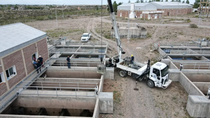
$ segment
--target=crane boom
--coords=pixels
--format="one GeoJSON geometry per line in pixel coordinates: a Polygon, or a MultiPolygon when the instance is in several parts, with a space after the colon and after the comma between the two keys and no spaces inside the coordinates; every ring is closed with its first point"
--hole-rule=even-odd
{"type": "Polygon", "coordinates": [[[113,27],[115,34],[116,41],[118,48],[118,54],[120,61],[121,59],[121,54],[124,54],[125,52],[124,53],[121,45],[121,40],[119,35],[118,28],[116,22],[115,13],[113,9],[112,2],[111,0],[107,0],[108,2],[110,14],[112,22],[113,27]]]}

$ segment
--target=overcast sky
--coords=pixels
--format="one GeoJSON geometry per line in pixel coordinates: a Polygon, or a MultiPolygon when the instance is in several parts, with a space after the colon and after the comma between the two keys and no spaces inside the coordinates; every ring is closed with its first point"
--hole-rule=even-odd
{"type": "MultiPolygon", "coordinates": [[[[0,4],[55,4],[64,5],[62,4],[67,5],[99,5],[101,4],[101,0],[4,0],[0,0],[0,4]]],[[[126,3],[128,3],[129,0],[112,0],[112,2],[116,1],[117,3],[121,2],[126,3]]],[[[107,4],[107,0],[102,0],[103,1],[103,5],[106,5],[107,4]]],[[[190,2],[190,4],[194,4],[194,1],[196,0],[189,0],[190,2]]],[[[130,0],[131,2],[135,2],[137,0],[130,0]]],[[[148,1],[150,0],[146,0],[148,1]]],[[[167,0],[169,1],[171,0],[167,0]]],[[[180,0],[182,1],[184,0],[180,0]]]]}

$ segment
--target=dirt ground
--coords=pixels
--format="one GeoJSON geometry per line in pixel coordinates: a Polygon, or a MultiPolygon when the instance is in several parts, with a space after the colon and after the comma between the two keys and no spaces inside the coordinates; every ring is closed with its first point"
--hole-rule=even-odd
{"type": "Polygon", "coordinates": [[[137,87],[135,82],[131,77],[121,78],[118,74],[116,70],[115,75],[115,80],[105,80],[104,84],[104,88],[103,91],[106,92],[113,92],[114,94],[114,114],[102,114],[101,113],[100,118],[184,118],[184,117],[188,118],[189,116],[185,108],[186,108],[186,104],[188,95],[187,94],[181,85],[177,82],[173,82],[166,90],[157,88],[151,88],[147,87],[146,82],[138,82],[137,87]],[[139,90],[138,91],[134,90],[134,88],[138,88],[139,90]]]}
{"type": "MultiPolygon", "coordinates": [[[[134,90],[135,86],[135,81],[130,77],[123,78],[118,76],[118,72],[116,69],[115,74],[115,80],[105,80],[103,92],[114,92],[114,114],[100,114],[100,118],[188,118],[189,116],[186,110],[186,104],[188,95],[180,84],[176,82],[174,82],[165,90],[157,88],[148,88],[145,82],[138,82],[137,87],[140,90],[136,91],[134,90]]],[[[150,58],[153,62],[158,59],[159,55],[157,51],[153,51],[153,44],[164,44],[171,43],[169,44],[185,43],[186,41],[195,40],[201,39],[205,37],[210,37],[210,29],[200,27],[198,28],[189,28],[188,26],[190,23],[186,22],[176,24],[176,23],[158,21],[149,21],[142,23],[141,20],[134,20],[130,23],[133,24],[140,23],[140,25],[146,28],[148,33],[152,36],[145,39],[129,39],[129,43],[127,39],[121,39],[123,48],[126,53],[125,56],[130,56],[132,53],[135,57],[135,61],[145,62],[150,58]]],[[[101,17],[81,17],[83,16],[73,19],[58,20],[57,22],[54,20],[31,22],[27,23],[27,24],[43,31],[47,32],[51,40],[56,39],[60,37],[67,37],[67,39],[71,39],[79,41],[81,36],[83,32],[91,32],[93,36],[91,41],[97,41],[101,39],[101,34],[99,33],[102,31],[102,40],[105,42],[109,43],[109,50],[108,54],[111,56],[115,55],[117,51],[116,41],[105,36],[111,28],[111,22],[110,17],[102,17],[102,28],[100,32],[101,25],[101,17]]],[[[182,16],[181,18],[190,19],[191,23],[197,23],[198,22],[198,18],[191,17],[187,16],[186,17],[182,16]]],[[[199,21],[199,25],[210,26],[210,20],[208,19],[204,21],[203,20],[199,21]]],[[[117,22],[120,24],[126,24],[127,20],[122,19],[117,22]]]]}

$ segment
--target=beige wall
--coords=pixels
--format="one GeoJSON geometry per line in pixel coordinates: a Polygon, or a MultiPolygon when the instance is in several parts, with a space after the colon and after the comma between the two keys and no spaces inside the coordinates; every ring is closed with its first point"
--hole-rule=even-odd
{"type": "MultiPolygon", "coordinates": [[[[2,65],[0,61],[0,65],[4,66],[4,69],[7,70],[11,67],[13,66],[17,67],[16,68],[17,75],[16,75],[8,80],[8,84],[9,88],[11,88],[19,82],[34,70],[34,68],[32,62],[32,55],[38,51],[38,53],[40,56],[41,54],[44,59],[44,61],[48,59],[48,51],[46,38],[43,39],[37,42],[25,47],[14,52],[3,57],[1,57],[2,59],[3,64],[2,65]],[[21,51],[23,51],[23,56],[21,52],[21,51]],[[36,46],[37,44],[37,48],[36,46]],[[25,65],[24,63],[25,61],[25,65]]],[[[6,82],[2,82],[1,84],[0,82],[0,95],[4,94],[7,91],[6,82]]],[[[3,72],[3,68],[1,66],[0,69],[0,73],[3,72]]],[[[5,79],[7,79],[6,76],[5,79]]]]}

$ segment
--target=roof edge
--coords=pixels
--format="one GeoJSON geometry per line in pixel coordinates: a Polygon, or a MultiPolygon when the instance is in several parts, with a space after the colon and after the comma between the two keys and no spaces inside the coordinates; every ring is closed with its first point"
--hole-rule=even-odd
{"type": "Polygon", "coordinates": [[[21,49],[22,48],[23,48],[34,43],[47,37],[47,36],[46,32],[44,35],[38,37],[26,42],[11,48],[4,51],[0,52],[0,57],[3,58],[3,57],[16,51],[21,49]]]}

